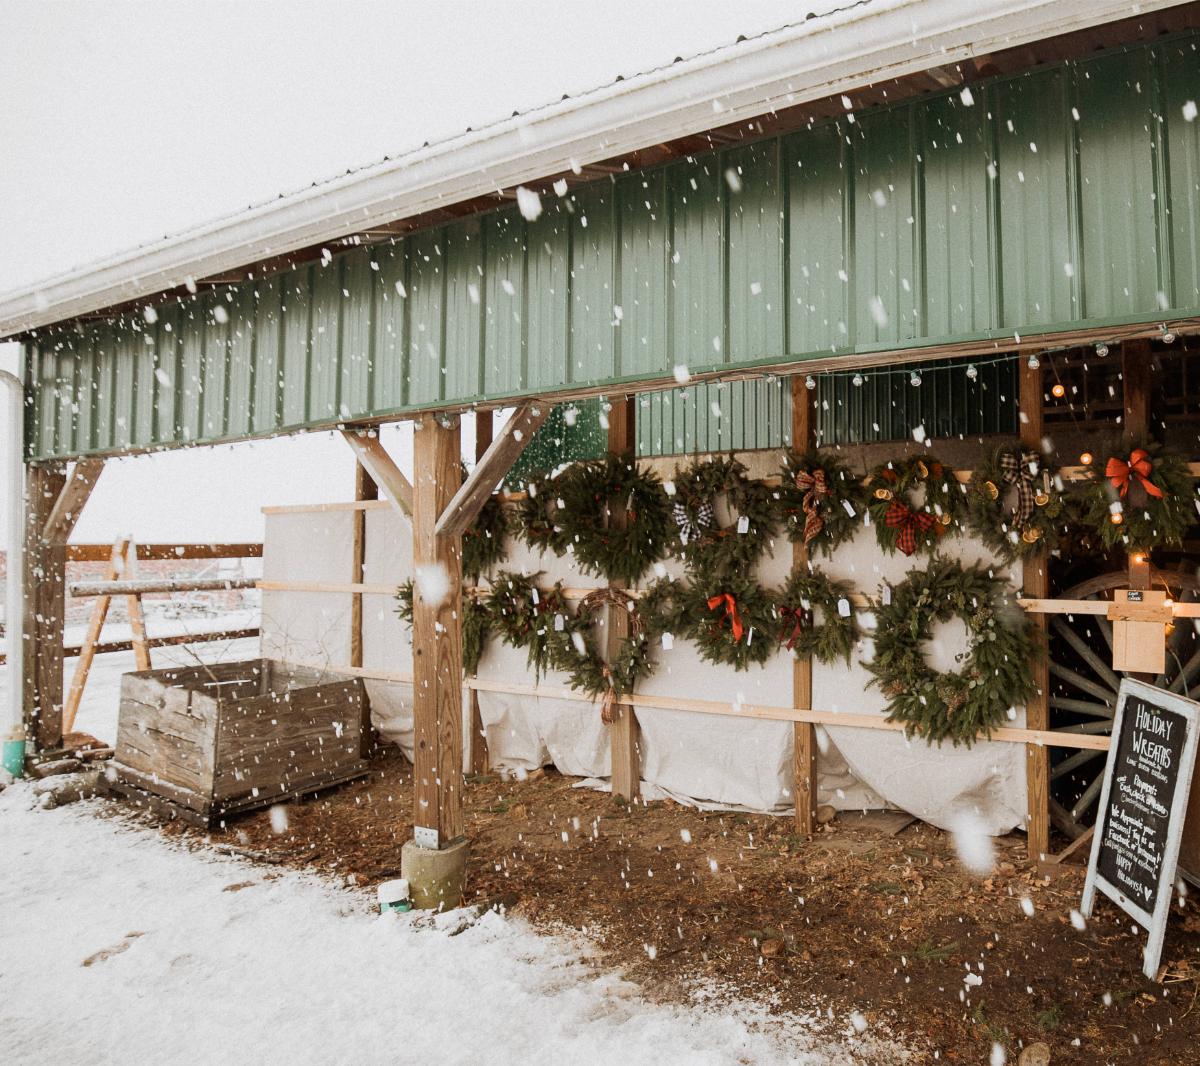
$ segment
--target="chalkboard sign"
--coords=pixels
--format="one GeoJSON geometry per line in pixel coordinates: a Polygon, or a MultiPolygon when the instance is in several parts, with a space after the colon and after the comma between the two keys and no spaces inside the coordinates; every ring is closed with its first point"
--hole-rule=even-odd
{"type": "Polygon", "coordinates": [[[1090,917],[1097,889],[1101,891],[1149,931],[1143,970],[1149,978],[1155,979],[1175,881],[1177,861],[1196,754],[1200,704],[1144,683],[1127,679],[1121,683],[1084,894],[1081,912],[1090,917]]]}

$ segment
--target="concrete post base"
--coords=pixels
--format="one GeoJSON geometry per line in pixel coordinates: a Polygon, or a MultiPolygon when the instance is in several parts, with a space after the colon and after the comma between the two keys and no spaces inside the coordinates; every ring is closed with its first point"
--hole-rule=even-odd
{"type": "Polygon", "coordinates": [[[403,845],[401,859],[401,876],[409,882],[413,908],[421,909],[448,910],[460,905],[464,886],[466,865],[469,848],[467,839],[463,839],[442,849],[435,850],[418,846],[413,840],[403,845]]]}

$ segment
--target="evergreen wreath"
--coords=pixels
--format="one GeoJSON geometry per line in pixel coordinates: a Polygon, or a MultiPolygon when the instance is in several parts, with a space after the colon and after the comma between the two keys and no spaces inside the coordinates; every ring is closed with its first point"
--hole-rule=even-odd
{"type": "Polygon", "coordinates": [[[664,635],[670,634],[672,638],[677,635],[682,639],[686,638],[688,631],[685,597],[687,589],[682,581],[665,577],[657,580],[643,591],[638,601],[638,612],[648,644],[661,643],[664,635]]]}
{"type": "Polygon", "coordinates": [[[850,539],[862,525],[867,508],[867,495],[858,477],[851,472],[848,466],[832,455],[823,455],[814,448],[802,454],[790,453],[783,463],[778,499],[789,539],[828,556],[842,543],[850,539]]]}
{"type": "Polygon", "coordinates": [[[462,572],[464,577],[473,583],[504,559],[508,523],[503,505],[498,494],[492,494],[483,505],[475,521],[464,533],[462,539],[462,572]]]}
{"type": "Polygon", "coordinates": [[[531,478],[524,483],[523,496],[516,505],[515,516],[519,537],[532,549],[539,552],[551,551],[561,557],[565,551],[568,543],[566,535],[559,524],[561,509],[560,505],[559,486],[572,473],[569,469],[557,477],[531,478]]]}
{"type": "Polygon", "coordinates": [[[615,720],[614,707],[617,699],[631,692],[638,681],[649,674],[651,667],[648,651],[648,640],[633,596],[622,590],[601,587],[581,600],[570,634],[555,634],[555,665],[569,674],[569,686],[601,701],[601,720],[607,725],[615,720]],[[626,611],[629,617],[629,634],[621,643],[613,660],[610,664],[595,648],[589,639],[595,628],[596,615],[605,605],[626,611]]]}
{"type": "Polygon", "coordinates": [[[853,590],[849,582],[831,579],[818,569],[798,570],[792,574],[780,594],[777,606],[779,618],[779,640],[798,658],[812,658],[827,665],[842,659],[848,665],[853,650],[860,637],[860,629],[851,599],[853,590]],[[821,616],[821,623],[815,622],[818,610],[821,616]]]}
{"type": "Polygon", "coordinates": [[[686,626],[684,635],[696,643],[704,660],[719,665],[732,665],[737,671],[745,671],[752,663],[763,664],[776,651],[779,619],[771,599],[750,576],[728,575],[709,585],[692,584],[683,590],[680,601],[686,626]]]}
{"type": "Polygon", "coordinates": [[[1146,442],[1131,446],[1116,441],[1099,452],[1102,461],[1090,468],[1091,483],[1085,493],[1084,519],[1095,531],[1105,548],[1121,547],[1133,551],[1146,551],[1161,545],[1178,545],[1196,518],[1194,507],[1197,500],[1195,482],[1184,459],[1155,442],[1146,442]]]}
{"type": "Polygon", "coordinates": [[[910,557],[918,550],[934,550],[944,535],[955,527],[963,506],[962,492],[951,470],[932,455],[893,461],[877,467],[871,475],[867,487],[870,498],[869,510],[880,547],[890,555],[898,551],[910,557]],[[924,488],[924,502],[918,505],[913,502],[913,492],[924,488]]]}
{"type": "Polygon", "coordinates": [[[949,739],[956,746],[987,736],[1005,721],[1009,708],[1025,702],[1037,690],[1030,666],[1045,651],[1037,625],[1014,602],[1008,584],[978,564],[966,567],[954,559],[934,558],[926,570],[914,570],[876,605],[875,658],[865,664],[888,701],[888,720],[904,722],[906,735],[918,735],[933,743],[949,739]],[[958,671],[937,672],[928,665],[922,645],[931,638],[934,623],[960,618],[968,628],[969,644],[958,671]]]}
{"type": "MultiPolygon", "coordinates": [[[[464,596],[463,601],[461,625],[462,639],[462,661],[464,673],[469,676],[475,676],[489,633],[491,616],[487,605],[473,596],[464,596]]],[[[410,578],[398,587],[396,595],[396,613],[411,631],[413,623],[413,609],[414,583],[410,578]]]]}
{"type": "Polygon", "coordinates": [[[609,580],[633,584],[667,551],[670,532],[670,513],[667,495],[658,477],[651,472],[640,469],[635,458],[610,454],[603,459],[579,464],[558,482],[558,493],[563,502],[559,520],[566,542],[582,570],[609,580]],[[624,521],[613,523],[618,513],[624,521]]]}
{"type": "Polygon", "coordinates": [[[734,458],[698,459],[677,476],[674,483],[676,491],[671,510],[681,555],[691,572],[708,581],[724,576],[749,573],[761,558],[777,525],[777,502],[772,491],[760,482],[748,479],[745,466],[734,458]],[[717,507],[723,496],[732,520],[729,526],[720,525],[717,507]]]}
{"type": "Polygon", "coordinates": [[[561,641],[570,640],[575,624],[566,602],[561,582],[546,590],[537,588],[536,580],[540,573],[528,576],[502,570],[495,578],[487,605],[490,625],[508,646],[526,649],[528,664],[538,679],[561,661],[561,641]]]}
{"type": "Polygon", "coordinates": [[[972,530],[990,550],[1007,563],[1043,550],[1052,550],[1057,547],[1065,526],[1064,500],[1057,470],[1037,451],[1014,442],[1001,447],[978,463],[972,475],[967,501],[967,521],[972,530]]]}

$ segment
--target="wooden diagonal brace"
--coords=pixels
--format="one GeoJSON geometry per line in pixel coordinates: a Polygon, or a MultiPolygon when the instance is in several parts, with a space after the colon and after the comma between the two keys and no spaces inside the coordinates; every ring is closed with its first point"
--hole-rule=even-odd
{"type": "Polygon", "coordinates": [[[438,519],[435,529],[436,536],[449,537],[460,536],[472,523],[490,496],[550,414],[551,404],[539,401],[524,404],[516,409],[438,519]]]}
{"type": "Polygon", "coordinates": [[[92,492],[104,467],[104,460],[97,458],[83,458],[76,462],[66,484],[58,496],[42,530],[41,536],[46,543],[63,544],[68,540],[79,518],[83,508],[92,492]]]}
{"type": "Polygon", "coordinates": [[[359,462],[378,486],[384,490],[395,507],[407,518],[411,520],[413,504],[413,487],[376,436],[361,435],[353,430],[342,430],[343,436],[354,451],[359,462]]]}

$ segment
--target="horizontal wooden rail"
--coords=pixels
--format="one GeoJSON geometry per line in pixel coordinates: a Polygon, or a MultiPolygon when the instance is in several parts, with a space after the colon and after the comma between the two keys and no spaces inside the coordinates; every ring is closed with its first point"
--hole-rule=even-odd
{"type": "MultiPolygon", "coordinates": [[[[264,552],[262,543],[240,543],[136,544],[137,560],[174,560],[260,558],[264,552]]],[[[67,546],[67,562],[110,562],[113,550],[111,544],[90,544],[71,544],[67,546]]]]}
{"type": "MultiPolygon", "coordinates": [[[[903,733],[905,725],[874,715],[847,713],[661,696],[642,696],[634,694],[618,699],[618,703],[636,708],[680,711],[750,719],[809,723],[830,726],[903,733]]],[[[995,741],[1053,747],[1107,751],[1111,742],[1108,736],[1008,727],[994,729],[990,739],[995,741]]],[[[593,699],[570,689],[492,681],[478,678],[464,678],[463,687],[476,691],[554,699],[595,704],[593,699]]],[[[292,660],[286,660],[292,665],[394,683],[413,683],[411,673],[292,660]]]]}
{"type": "Polygon", "coordinates": [[[144,579],[80,582],[71,583],[68,587],[70,596],[77,598],[100,596],[136,596],[163,593],[202,591],[217,591],[255,588],[258,582],[253,578],[208,578],[182,579],[144,579]]]}
{"type": "MultiPolygon", "coordinates": [[[[147,638],[147,647],[152,648],[186,645],[224,640],[246,639],[261,636],[260,628],[245,628],[241,629],[178,634],[147,638]]],[[[95,654],[102,654],[128,651],[133,649],[133,640],[115,640],[96,644],[94,650],[95,654]]],[[[82,644],[64,646],[64,657],[69,658],[77,657],[82,649],[82,644]]],[[[0,665],[6,664],[6,654],[0,651],[0,665]]]]}
{"type": "MultiPolygon", "coordinates": [[[[1046,614],[1075,614],[1105,616],[1114,616],[1114,609],[1121,610],[1110,600],[1065,600],[1021,598],[1016,602],[1029,613],[1046,614]]],[[[1178,617],[1200,618],[1200,603],[1173,602],[1163,605],[1163,609],[1178,617]]]]}
{"type": "Polygon", "coordinates": [[[351,582],[270,581],[261,580],[254,583],[257,588],[264,591],[372,595],[377,595],[393,597],[397,595],[398,585],[379,585],[351,582]]]}

